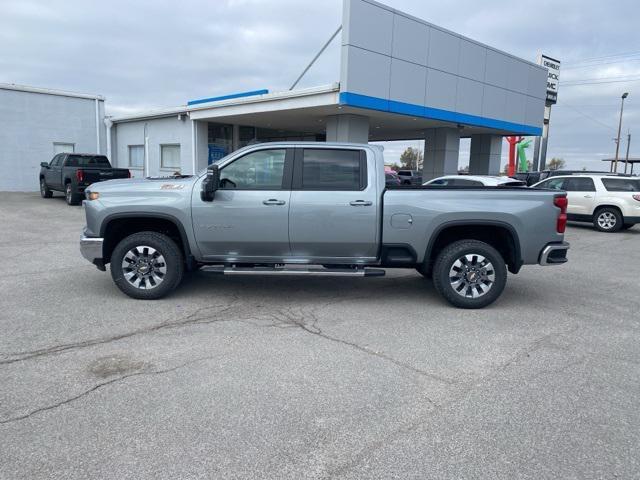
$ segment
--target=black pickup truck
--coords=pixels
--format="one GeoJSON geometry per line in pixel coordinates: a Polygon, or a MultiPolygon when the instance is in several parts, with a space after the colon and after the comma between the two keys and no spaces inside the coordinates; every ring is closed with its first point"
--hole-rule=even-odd
{"type": "Polygon", "coordinates": [[[50,163],[42,162],[39,176],[40,190],[42,198],[51,198],[53,190],[63,192],[68,205],[78,205],[84,196],[85,188],[94,183],[107,180],[130,178],[130,171],[126,169],[113,168],[106,156],[93,154],[61,153],[54,156],[50,163]]]}

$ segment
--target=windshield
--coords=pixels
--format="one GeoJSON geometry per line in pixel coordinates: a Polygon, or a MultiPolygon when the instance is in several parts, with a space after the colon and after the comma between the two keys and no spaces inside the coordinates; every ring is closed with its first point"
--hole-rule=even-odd
{"type": "Polygon", "coordinates": [[[110,168],[111,166],[106,156],[100,156],[70,155],[67,159],[66,166],[75,167],[99,167],[110,168]]]}

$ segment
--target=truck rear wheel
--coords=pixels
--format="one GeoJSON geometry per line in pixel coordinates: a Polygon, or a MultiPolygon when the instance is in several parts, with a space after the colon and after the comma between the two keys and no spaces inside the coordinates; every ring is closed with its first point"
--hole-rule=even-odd
{"type": "Polygon", "coordinates": [[[497,250],[487,243],[475,240],[462,240],[453,243],[444,248],[437,257],[433,269],[433,279],[435,290],[451,304],[457,307],[469,309],[482,308],[494,302],[501,294],[506,284],[507,272],[505,261],[497,250]]]}
{"type": "Polygon", "coordinates": [[[73,205],[77,205],[80,203],[81,197],[79,194],[74,192],[71,183],[67,183],[65,187],[65,199],[68,205],[73,206],[73,205]]]}
{"type": "Polygon", "coordinates": [[[120,241],[112,252],[110,269],[113,280],[119,289],[130,297],[138,299],[157,299],[164,296],[176,288],[182,279],[184,271],[184,260],[181,250],[172,239],[165,235],[154,232],[139,232],[131,235],[120,241]]]}

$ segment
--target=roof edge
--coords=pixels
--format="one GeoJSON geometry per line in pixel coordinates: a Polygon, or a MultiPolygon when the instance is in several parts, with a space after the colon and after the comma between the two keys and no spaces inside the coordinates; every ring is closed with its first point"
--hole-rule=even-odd
{"type": "Polygon", "coordinates": [[[103,101],[105,101],[105,97],[101,95],[87,94],[47,88],[5,83],[0,83],[0,90],[8,90],[49,95],[88,99],[103,101]]]}

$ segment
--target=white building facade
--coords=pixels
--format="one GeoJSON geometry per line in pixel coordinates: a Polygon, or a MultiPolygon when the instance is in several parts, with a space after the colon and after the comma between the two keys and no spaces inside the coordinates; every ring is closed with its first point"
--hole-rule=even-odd
{"type": "Polygon", "coordinates": [[[106,137],[104,96],[81,94],[49,89],[6,84],[0,84],[0,172],[0,191],[37,191],[39,187],[38,176],[41,162],[48,162],[56,153],[65,152],[90,153],[106,153],[106,137]]]}

